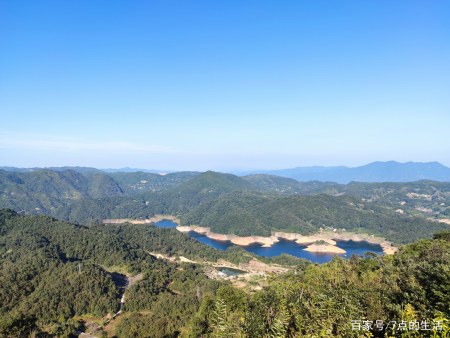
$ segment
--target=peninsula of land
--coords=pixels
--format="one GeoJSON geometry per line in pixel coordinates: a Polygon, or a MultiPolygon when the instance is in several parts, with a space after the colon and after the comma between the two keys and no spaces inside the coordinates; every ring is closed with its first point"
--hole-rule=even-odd
{"type": "Polygon", "coordinates": [[[165,220],[168,220],[180,225],[180,220],[176,217],[177,216],[156,214],[153,217],[144,219],[119,218],[115,219],[103,219],[102,222],[104,224],[122,224],[126,223],[135,224],[149,224],[154,223],[165,220]]]}
{"type": "Polygon", "coordinates": [[[336,241],[352,241],[359,242],[364,241],[373,244],[379,244],[385,254],[393,254],[399,249],[391,243],[383,238],[372,235],[364,234],[359,234],[346,231],[330,231],[322,230],[316,234],[310,235],[304,235],[293,233],[274,231],[269,237],[261,236],[239,236],[231,234],[221,234],[212,232],[209,227],[193,226],[180,226],[181,222],[177,217],[170,215],[156,215],[147,219],[104,219],[103,224],[119,224],[123,223],[138,224],[149,224],[164,220],[169,220],[177,224],[176,230],[185,233],[194,232],[208,237],[214,240],[223,241],[227,241],[239,246],[248,246],[252,244],[259,244],[263,247],[271,247],[281,239],[294,241],[298,244],[307,246],[304,250],[311,252],[322,253],[344,254],[347,252],[336,245],[336,241]]]}
{"type": "Polygon", "coordinates": [[[316,234],[312,235],[303,235],[295,233],[279,232],[272,232],[272,235],[268,237],[260,236],[238,236],[231,234],[220,234],[212,232],[209,227],[191,226],[177,226],[176,228],[178,231],[187,233],[191,231],[204,235],[212,239],[220,241],[229,241],[235,245],[246,246],[253,244],[260,244],[264,247],[270,247],[281,239],[285,239],[290,241],[294,241],[299,244],[308,246],[303,250],[314,252],[344,254],[346,251],[336,246],[336,240],[348,241],[351,240],[357,242],[365,241],[372,244],[379,244],[385,254],[392,254],[398,250],[392,243],[380,237],[366,234],[358,234],[349,232],[327,231],[323,230],[316,234]]]}

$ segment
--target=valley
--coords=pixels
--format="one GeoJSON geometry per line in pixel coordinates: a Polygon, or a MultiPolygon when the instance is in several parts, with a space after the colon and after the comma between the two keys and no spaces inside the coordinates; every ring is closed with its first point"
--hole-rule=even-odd
{"type": "Polygon", "coordinates": [[[447,219],[450,211],[450,183],[429,181],[398,183],[362,183],[354,182],[344,185],[327,182],[299,182],[281,177],[262,175],[238,177],[234,175],[212,172],[199,173],[185,172],[163,175],[146,173],[117,173],[113,175],[99,171],[89,171],[77,172],[72,169],[57,171],[40,169],[28,172],[0,171],[0,206],[13,209],[26,214],[46,214],[58,218],[82,224],[100,223],[106,219],[131,219],[135,222],[149,222],[158,220],[158,215],[173,215],[181,226],[191,226],[208,227],[212,233],[245,237],[252,236],[269,237],[275,232],[296,233],[305,236],[317,233],[322,229],[362,233],[381,237],[397,245],[407,243],[420,238],[426,237],[446,228],[446,224],[438,221],[447,219]],[[145,181],[146,189],[133,189],[140,181],[145,181]],[[157,184],[158,190],[153,192],[152,184],[157,184]]]}
{"type": "Polygon", "coordinates": [[[293,1],[207,1],[3,0],[0,9],[0,338],[450,338],[450,1],[293,1]]]}
{"type": "Polygon", "coordinates": [[[347,318],[362,316],[369,318],[400,318],[407,315],[417,319],[448,320],[449,289],[448,263],[450,259],[448,213],[450,202],[450,183],[429,181],[397,183],[359,183],[304,182],[268,175],[239,176],[209,171],[202,173],[186,172],[163,175],[147,173],[112,173],[85,169],[77,171],[72,168],[58,170],[0,171],[0,268],[0,337],[23,337],[30,333],[52,337],[92,336],[97,337],[219,337],[223,329],[232,336],[262,337],[276,331],[312,337],[319,336],[322,329],[342,337],[356,337],[347,318]],[[341,307],[342,300],[351,307],[341,307]],[[322,321],[320,312],[328,314],[322,321]]]}
{"type": "Polygon", "coordinates": [[[192,232],[200,234],[217,241],[226,241],[236,245],[245,247],[257,244],[260,244],[262,248],[270,248],[275,244],[280,242],[280,239],[291,241],[301,245],[312,245],[318,242],[324,242],[328,245],[326,249],[319,251],[325,253],[345,253],[345,251],[336,251],[336,241],[343,241],[364,242],[379,245],[385,254],[392,254],[398,249],[387,241],[379,237],[370,236],[366,234],[358,234],[349,232],[325,231],[320,231],[319,233],[305,236],[300,234],[279,232],[273,232],[270,237],[257,236],[239,237],[241,236],[219,234],[211,232],[209,228],[193,226],[177,226],[176,230],[187,233],[192,232]]]}

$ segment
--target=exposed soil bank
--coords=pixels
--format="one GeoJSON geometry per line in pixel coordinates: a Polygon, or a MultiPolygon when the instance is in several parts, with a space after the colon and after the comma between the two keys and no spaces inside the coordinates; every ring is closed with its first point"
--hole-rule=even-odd
{"type": "Polygon", "coordinates": [[[104,224],[121,224],[125,223],[136,224],[149,224],[157,222],[164,220],[168,220],[173,222],[179,225],[180,224],[180,220],[176,217],[171,215],[156,215],[152,217],[147,219],[131,219],[127,218],[117,219],[106,219],[102,220],[103,225],[104,224]]]}
{"type": "Polygon", "coordinates": [[[365,241],[372,244],[379,244],[385,254],[393,254],[399,249],[383,238],[365,234],[360,234],[344,231],[322,231],[313,235],[303,235],[295,233],[281,232],[272,232],[272,235],[268,237],[260,236],[238,236],[231,234],[222,234],[211,232],[210,227],[190,226],[180,226],[180,221],[177,217],[170,215],[155,215],[154,217],[140,220],[132,219],[105,219],[101,222],[105,224],[119,224],[123,223],[138,224],[149,224],[164,220],[169,220],[179,225],[175,228],[181,232],[187,233],[191,231],[204,235],[214,240],[223,241],[229,241],[235,245],[246,246],[253,244],[260,244],[264,247],[269,247],[278,242],[280,238],[295,242],[302,245],[309,245],[305,250],[313,252],[334,253],[344,253],[346,251],[336,246],[336,240],[347,241],[351,240],[357,242],[365,241]],[[315,242],[324,241],[327,244],[317,245],[315,242]]]}
{"type": "Polygon", "coordinates": [[[334,245],[326,244],[312,244],[307,247],[307,248],[303,249],[310,252],[323,253],[329,253],[344,254],[347,252],[346,251],[334,245]]]}
{"type": "Polygon", "coordinates": [[[247,246],[253,244],[260,244],[264,247],[269,247],[278,242],[280,238],[296,242],[296,243],[309,246],[305,250],[313,252],[336,253],[345,253],[346,251],[336,246],[336,240],[348,241],[351,240],[357,242],[365,241],[372,244],[377,244],[381,246],[385,254],[392,254],[398,250],[392,243],[380,237],[364,234],[358,234],[347,232],[322,231],[317,234],[306,236],[294,233],[278,232],[272,232],[272,236],[268,237],[258,236],[247,236],[243,237],[230,234],[228,235],[211,232],[209,227],[189,226],[178,226],[176,229],[182,232],[188,232],[192,231],[206,236],[212,239],[222,241],[229,241],[234,244],[242,246],[247,246]],[[319,245],[314,243],[324,241],[327,244],[319,245]]]}
{"type": "Polygon", "coordinates": [[[175,228],[181,232],[188,232],[192,231],[206,236],[212,239],[220,241],[229,241],[236,245],[243,246],[247,246],[254,243],[258,243],[265,247],[271,247],[275,243],[279,241],[278,238],[270,237],[256,236],[252,236],[242,237],[230,234],[227,235],[215,233],[210,231],[210,228],[205,227],[193,226],[179,226],[175,228]]]}

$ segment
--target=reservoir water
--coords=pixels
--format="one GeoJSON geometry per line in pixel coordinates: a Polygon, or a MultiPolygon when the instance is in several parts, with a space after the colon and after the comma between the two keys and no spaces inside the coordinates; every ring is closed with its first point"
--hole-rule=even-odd
{"type": "MultiPolygon", "coordinates": [[[[259,244],[254,244],[243,247],[247,251],[259,256],[272,257],[284,254],[288,254],[297,257],[309,260],[315,263],[324,263],[329,261],[337,254],[327,253],[316,253],[305,251],[306,245],[300,245],[293,241],[289,241],[281,238],[278,242],[267,248],[263,247],[259,244]]],[[[377,254],[383,254],[381,246],[363,241],[357,242],[349,240],[350,241],[336,241],[336,246],[345,250],[347,254],[340,254],[341,257],[348,257],[355,255],[363,256],[365,253],[370,252],[377,254]]],[[[233,245],[230,241],[220,241],[212,239],[204,235],[191,231],[188,234],[195,239],[216,249],[220,250],[224,250],[233,245]]],[[[177,226],[174,222],[167,220],[163,220],[154,224],[159,227],[170,228],[174,228],[177,226]]]]}
{"type": "Polygon", "coordinates": [[[162,228],[176,228],[177,224],[170,220],[164,219],[155,223],[156,226],[162,228]]]}
{"type": "Polygon", "coordinates": [[[208,245],[216,249],[222,250],[226,250],[229,247],[233,245],[230,241],[220,241],[212,239],[204,235],[191,231],[188,234],[188,235],[203,243],[208,245]]]}
{"type": "Polygon", "coordinates": [[[234,276],[247,273],[247,271],[237,269],[226,267],[218,267],[217,270],[223,273],[228,276],[234,276]]]}

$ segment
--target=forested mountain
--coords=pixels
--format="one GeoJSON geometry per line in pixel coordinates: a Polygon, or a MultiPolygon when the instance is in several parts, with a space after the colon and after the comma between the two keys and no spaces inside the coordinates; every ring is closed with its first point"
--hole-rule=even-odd
{"type": "MultiPolygon", "coordinates": [[[[51,214],[57,217],[76,222],[92,222],[108,218],[143,218],[150,217],[155,214],[171,214],[180,215],[197,206],[208,201],[212,201],[222,195],[234,191],[245,191],[252,188],[251,184],[236,176],[229,174],[224,174],[212,172],[206,172],[198,175],[193,173],[194,177],[182,183],[174,184],[174,186],[166,185],[161,191],[149,192],[144,192],[127,197],[114,197],[99,199],[81,199],[54,210],[51,214]]],[[[179,173],[180,177],[191,174],[179,173]]],[[[185,179],[175,179],[179,182],[185,179]]]]}
{"type": "Polygon", "coordinates": [[[411,217],[399,214],[394,211],[370,202],[365,202],[350,196],[335,196],[323,195],[278,197],[280,196],[268,196],[256,193],[242,193],[238,192],[224,195],[217,199],[202,204],[180,217],[185,224],[195,224],[205,226],[210,226],[213,231],[221,233],[232,233],[240,235],[257,235],[269,236],[273,230],[308,234],[317,233],[320,228],[339,229],[356,232],[362,231],[382,236],[396,243],[405,243],[430,236],[437,231],[447,229],[448,225],[417,217],[411,217]]]}
{"type": "MultiPolygon", "coordinates": [[[[189,313],[197,311],[199,299],[195,300],[195,287],[191,291],[186,285],[187,281],[204,287],[203,294],[211,292],[217,283],[208,280],[204,274],[194,266],[184,268],[186,272],[180,272],[176,263],[168,264],[154,258],[147,251],[154,251],[171,256],[182,255],[191,259],[214,261],[219,259],[240,262],[253,258],[239,247],[222,253],[172,229],[159,229],[150,225],[143,227],[115,226],[86,227],[59,221],[46,216],[21,216],[11,210],[5,209],[0,211],[0,337],[27,337],[30,332],[48,332],[57,336],[66,336],[82,327],[84,317],[94,316],[101,318],[118,311],[122,285],[116,281],[121,272],[132,275],[143,274],[143,279],[137,290],[132,289],[127,308],[134,310],[144,308],[157,301],[160,293],[169,304],[161,305],[171,316],[164,319],[172,324],[167,330],[177,331],[184,325],[189,313]],[[167,288],[170,283],[189,292],[189,297],[180,296],[173,300],[174,296],[167,288]],[[177,301],[186,305],[184,309],[177,308],[177,314],[171,313],[177,301]],[[180,310],[184,317],[178,318],[180,310]]],[[[155,318],[164,318],[165,314],[155,314],[155,318]]]]}
{"type": "Polygon", "coordinates": [[[0,170],[0,206],[13,208],[19,211],[23,210],[28,212],[39,211],[48,213],[53,209],[82,198],[98,198],[123,195],[122,189],[119,186],[110,176],[100,172],[87,172],[83,174],[79,172],[72,170],[55,171],[51,170],[34,170],[30,172],[9,172],[0,170]]]}
{"type": "Polygon", "coordinates": [[[153,192],[166,190],[183,183],[191,179],[200,174],[197,172],[183,172],[171,173],[164,175],[153,173],[144,172],[140,171],[141,172],[120,172],[108,173],[108,175],[114,179],[125,193],[130,195],[136,193],[151,191],[153,192]]]}
{"type": "MultiPolygon", "coordinates": [[[[427,321],[431,330],[406,332],[383,328],[392,337],[445,337],[448,327],[450,296],[450,232],[437,234],[433,240],[423,240],[403,247],[393,256],[343,259],[337,258],[325,265],[316,265],[297,260],[287,272],[267,278],[257,292],[237,288],[226,281],[207,278],[204,264],[180,263],[154,259],[147,251],[162,252],[168,256],[181,255],[200,261],[246,259],[242,252],[219,252],[173,230],[156,228],[150,225],[135,226],[130,224],[86,227],[59,221],[46,216],[22,216],[10,210],[1,210],[0,216],[0,337],[69,337],[97,322],[97,334],[112,337],[270,337],[359,337],[369,332],[353,330],[351,321],[374,320],[391,321],[427,321]],[[118,311],[121,297],[124,292],[126,301],[117,319],[111,322],[111,315],[118,311]],[[135,283],[124,291],[126,275],[135,277],[135,283]]],[[[380,336],[374,325],[370,333],[380,336]]]]}
{"type": "Polygon", "coordinates": [[[342,185],[336,183],[328,182],[311,181],[307,182],[300,182],[295,179],[272,175],[260,174],[242,176],[243,179],[252,184],[253,188],[259,191],[276,193],[288,195],[295,194],[305,194],[328,193],[334,193],[342,189],[342,185]]]}
{"type": "Polygon", "coordinates": [[[365,183],[353,182],[342,187],[342,191],[349,195],[379,204],[385,205],[389,205],[398,211],[409,213],[415,215],[421,215],[427,217],[450,217],[450,182],[422,181],[416,182],[400,183],[365,183]]]}
{"type": "Polygon", "coordinates": [[[34,331],[46,328],[55,335],[66,335],[76,330],[78,323],[71,320],[74,316],[89,313],[100,316],[117,311],[119,292],[111,276],[102,266],[123,265],[128,263],[137,270],[154,265],[153,259],[121,242],[118,238],[104,233],[94,233],[87,228],[73,225],[42,216],[19,216],[10,210],[2,210],[0,214],[0,255],[1,259],[0,288],[1,305],[0,312],[0,335],[13,337],[26,336],[34,331]],[[134,263],[140,259],[145,259],[138,268],[134,263]],[[82,271],[78,265],[82,263],[82,271]],[[40,323],[45,323],[42,328],[40,323]]]}
{"type": "Polygon", "coordinates": [[[447,216],[450,203],[450,183],[423,181],[407,183],[342,183],[304,182],[268,175],[237,176],[213,172],[199,173],[184,172],[165,175],[146,173],[106,173],[86,170],[82,172],[70,170],[36,170],[28,172],[0,171],[1,207],[12,207],[22,213],[44,213],[85,225],[63,222],[47,216],[24,216],[10,210],[0,212],[0,295],[2,302],[0,310],[0,337],[26,337],[30,334],[45,336],[68,336],[84,329],[95,318],[96,323],[106,323],[118,309],[127,276],[143,278],[127,290],[124,314],[113,326],[117,337],[227,337],[231,334],[243,337],[283,337],[302,333],[305,337],[322,336],[354,337],[349,318],[389,319],[398,318],[447,320],[449,313],[448,234],[405,247],[392,259],[388,257],[343,260],[337,259],[323,266],[310,265],[292,257],[266,261],[289,262],[290,272],[267,280],[257,287],[264,289],[255,293],[239,290],[224,281],[208,279],[202,262],[228,261],[236,264],[247,262],[255,257],[238,247],[218,251],[172,229],[160,229],[150,225],[104,225],[99,222],[106,218],[146,218],[156,214],[178,215],[183,223],[210,226],[214,232],[242,235],[268,235],[275,230],[311,234],[322,228],[336,228],[381,235],[396,243],[408,243],[448,228],[446,224],[427,220],[447,216]],[[200,263],[194,264],[156,260],[148,252],[154,252],[171,257],[185,257],[200,263]],[[319,313],[328,313],[321,320],[319,313]],[[343,302],[349,306],[337,306],[343,302]]]}
{"type": "Polygon", "coordinates": [[[60,208],[67,209],[75,208],[86,201],[103,199],[117,201],[116,197],[124,197],[137,195],[147,192],[154,192],[167,190],[183,183],[198,175],[194,172],[183,172],[164,175],[140,172],[126,173],[114,173],[108,174],[92,168],[81,168],[69,169],[65,167],[57,170],[43,169],[36,169],[19,172],[0,170],[0,207],[10,208],[29,213],[42,213],[56,215],[67,213],[66,209],[60,212],[60,208]]]}
{"type": "Polygon", "coordinates": [[[148,200],[156,200],[161,199],[162,206],[171,212],[178,214],[182,214],[201,204],[215,199],[225,194],[236,191],[244,191],[252,189],[252,185],[241,178],[230,174],[226,174],[209,171],[199,175],[188,181],[167,191],[155,196],[148,195],[148,200]]]}
{"type": "Polygon", "coordinates": [[[321,181],[325,182],[329,181],[346,184],[352,181],[367,182],[408,182],[420,180],[450,181],[450,168],[447,167],[437,162],[430,162],[426,163],[418,162],[411,162],[401,163],[392,161],[386,162],[374,162],[363,166],[355,167],[347,167],[343,166],[327,167],[316,166],[312,167],[301,167],[288,169],[261,171],[251,172],[254,173],[276,175],[295,179],[299,181],[321,181]]]}
{"type": "Polygon", "coordinates": [[[363,183],[353,182],[346,185],[320,182],[301,182],[276,176],[256,175],[241,177],[209,171],[204,173],[184,172],[162,175],[141,172],[108,174],[91,171],[82,173],[72,170],[54,171],[43,170],[22,173],[0,171],[0,207],[9,207],[24,213],[42,213],[81,224],[93,224],[107,218],[148,218],[156,214],[171,214],[179,216],[184,225],[199,225],[211,227],[214,232],[242,235],[270,235],[271,231],[280,230],[306,234],[316,232],[321,228],[335,228],[381,235],[399,244],[430,236],[436,231],[447,228],[447,224],[430,221],[429,218],[446,218],[450,213],[450,183],[427,181],[400,183],[363,183]]]}
{"type": "Polygon", "coordinates": [[[361,259],[355,256],[349,260],[336,259],[325,265],[308,265],[272,279],[267,287],[251,296],[239,290],[218,291],[216,297],[204,311],[197,315],[201,319],[205,320],[214,337],[408,337],[447,337],[449,332],[450,298],[450,237],[448,233],[435,236],[435,240],[423,240],[404,247],[392,257],[365,258],[361,259]]]}
{"type": "Polygon", "coordinates": [[[6,166],[0,166],[0,170],[2,170],[10,172],[31,172],[39,170],[61,171],[70,170],[76,171],[80,173],[97,172],[102,172],[102,170],[90,167],[71,166],[55,167],[47,167],[43,168],[39,167],[27,168],[22,168],[6,166]]]}

